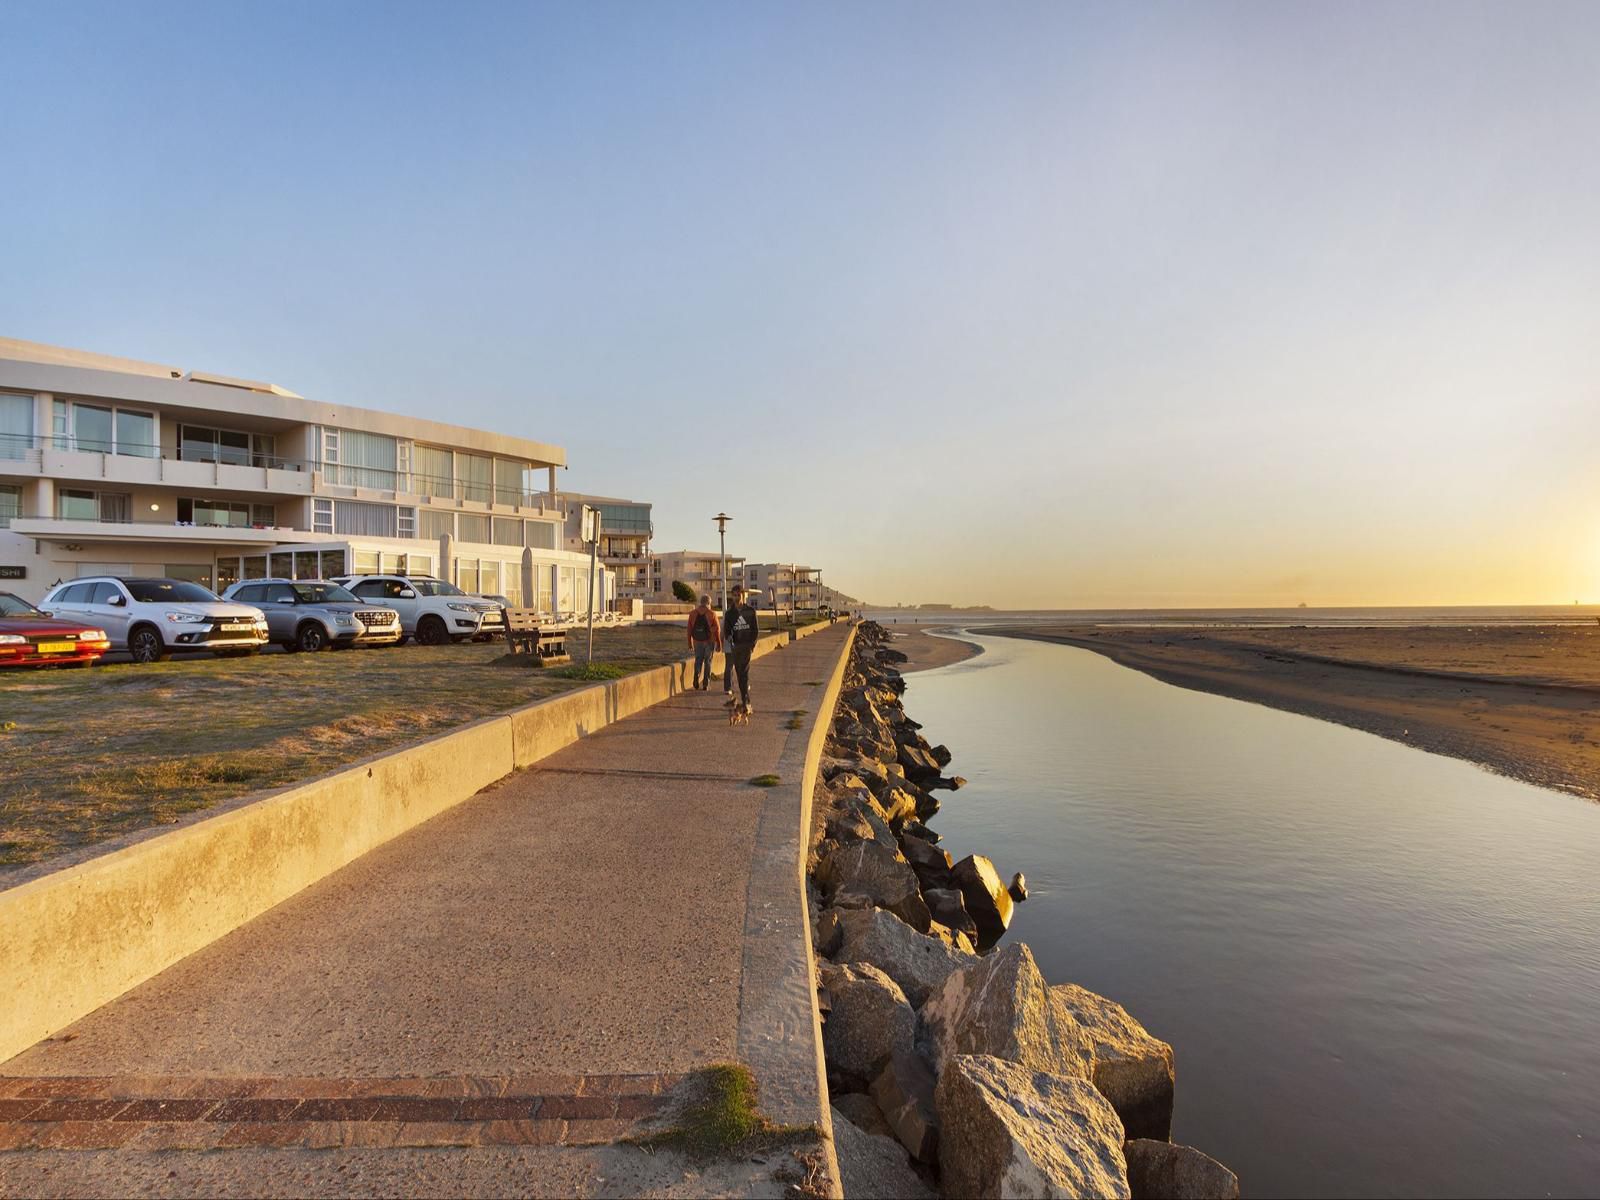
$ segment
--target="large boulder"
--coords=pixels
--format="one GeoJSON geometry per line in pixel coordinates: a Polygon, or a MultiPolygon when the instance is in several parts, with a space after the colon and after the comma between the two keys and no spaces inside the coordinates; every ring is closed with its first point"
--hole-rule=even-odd
{"type": "Polygon", "coordinates": [[[1235,1173],[1197,1149],[1160,1140],[1130,1139],[1123,1148],[1133,1200],[1237,1200],[1240,1194],[1238,1178],[1235,1173]]]}
{"type": "Polygon", "coordinates": [[[916,837],[935,844],[941,841],[941,835],[926,825],[920,820],[912,820],[904,823],[901,828],[901,834],[916,837]]]}
{"type": "Polygon", "coordinates": [[[1005,933],[1012,915],[1014,903],[991,860],[981,855],[971,855],[952,866],[952,878],[963,894],[966,908],[976,924],[979,932],[978,943],[981,952],[995,945],[1005,933]]]}
{"type": "Polygon", "coordinates": [[[1115,1112],[1092,1086],[1080,1078],[1051,1074],[991,1056],[959,1055],[946,1064],[939,1077],[935,1100],[941,1128],[940,1164],[942,1189],[947,1196],[990,1198],[1053,1197],[1130,1198],[1130,1188],[1122,1149],[1123,1131],[1115,1112]]]}
{"type": "Polygon", "coordinates": [[[918,1161],[932,1164],[938,1160],[940,1128],[935,1101],[935,1079],[925,1060],[915,1052],[896,1053],[872,1084],[871,1094],[901,1145],[918,1161]]]}
{"type": "Polygon", "coordinates": [[[915,929],[926,931],[932,918],[921,896],[917,877],[899,851],[873,840],[839,844],[821,861],[816,878],[827,896],[846,891],[868,896],[876,906],[889,910],[915,929]]]}
{"type": "Polygon", "coordinates": [[[936,1195],[918,1175],[908,1160],[907,1153],[894,1139],[859,1128],[836,1104],[831,1113],[835,1150],[839,1166],[840,1182],[845,1200],[905,1197],[914,1200],[932,1200],[936,1195]]]}
{"type": "Polygon", "coordinates": [[[830,1103],[836,1115],[841,1113],[857,1128],[869,1134],[894,1139],[894,1133],[875,1101],[869,1093],[847,1093],[830,1096],[830,1103]]]}
{"type": "Polygon", "coordinates": [[[853,775],[863,781],[870,787],[887,784],[889,776],[885,766],[881,763],[871,759],[852,758],[836,758],[824,758],[819,766],[824,777],[830,784],[841,775],[853,775]]]}
{"type": "Polygon", "coordinates": [[[958,1055],[988,1055],[1016,1062],[1033,1070],[1089,1078],[1092,1061],[1088,1043],[1075,1021],[1054,1003],[1052,995],[1027,945],[1019,942],[951,973],[920,1008],[922,1037],[938,1070],[958,1055]]]}
{"type": "Polygon", "coordinates": [[[944,744],[932,746],[929,751],[930,755],[941,769],[948,766],[953,757],[951,752],[944,744]]]}
{"type": "Polygon", "coordinates": [[[839,962],[869,962],[881,970],[898,984],[913,1007],[919,1006],[953,972],[976,959],[915,930],[893,915],[878,909],[841,910],[839,917],[843,930],[842,942],[834,957],[839,962]]]}
{"type": "Polygon", "coordinates": [[[822,1034],[830,1085],[842,1091],[865,1091],[895,1053],[912,1049],[916,1028],[916,1016],[900,987],[876,967],[862,961],[843,965],[823,964],[820,971],[822,984],[828,990],[831,1006],[822,1034]]]}
{"type": "Polygon", "coordinates": [[[927,889],[949,888],[952,882],[951,875],[952,860],[949,853],[920,838],[906,837],[901,840],[899,847],[915,873],[924,892],[925,899],[927,889]]]}
{"type": "Polygon", "coordinates": [[[937,921],[932,921],[930,925],[928,935],[941,941],[951,948],[968,955],[976,956],[977,952],[975,946],[969,937],[964,933],[953,929],[937,921]]]}
{"type": "Polygon", "coordinates": [[[976,924],[966,910],[962,893],[954,888],[931,888],[924,886],[923,895],[934,921],[962,934],[974,941],[978,937],[976,924]]]}
{"type": "Polygon", "coordinates": [[[929,783],[941,777],[941,767],[928,752],[915,745],[900,745],[898,749],[898,761],[904,768],[907,777],[920,786],[927,787],[929,783]]]}
{"type": "Polygon", "coordinates": [[[1092,1059],[1091,1080],[1118,1112],[1130,1138],[1167,1140],[1170,1136],[1175,1084],[1172,1046],[1150,1035],[1122,1006],[1109,999],[1070,983],[1050,988],[1051,999],[1059,1014],[1083,1030],[1092,1059]]]}
{"type": "Polygon", "coordinates": [[[918,818],[919,802],[906,787],[888,787],[883,789],[877,798],[878,803],[890,822],[902,822],[918,818]]]}

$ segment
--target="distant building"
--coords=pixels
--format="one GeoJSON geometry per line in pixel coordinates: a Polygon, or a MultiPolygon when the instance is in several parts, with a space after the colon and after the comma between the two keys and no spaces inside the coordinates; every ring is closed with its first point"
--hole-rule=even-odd
{"type": "MultiPolygon", "coordinates": [[[[722,602],[722,557],[718,552],[682,550],[657,554],[653,560],[653,599],[662,602],[673,601],[672,583],[679,580],[692,588],[697,595],[708,595],[720,606],[722,602]]],[[[743,582],[745,563],[742,556],[729,555],[726,561],[728,589],[743,582]]]]}
{"type": "Polygon", "coordinates": [[[655,599],[655,593],[650,542],[653,532],[651,503],[568,492],[560,494],[560,503],[566,517],[564,532],[566,550],[588,554],[588,547],[582,538],[582,510],[585,505],[599,509],[601,517],[601,536],[599,557],[615,578],[616,594],[619,599],[655,599]]]}
{"type": "MultiPolygon", "coordinates": [[[[219,591],[241,579],[275,576],[310,578],[369,572],[434,574],[474,593],[496,594],[549,611],[580,611],[588,606],[589,556],[566,550],[554,472],[567,461],[564,449],[532,440],[302,397],[272,384],[0,338],[0,587],[36,601],[56,580],[96,574],[166,576],[190,580],[219,591]],[[522,596],[521,561],[526,548],[534,562],[534,591],[522,596]]],[[[611,600],[611,574],[602,567],[597,582],[600,608],[611,600]]]]}
{"type": "Polygon", "coordinates": [[[757,563],[746,565],[744,571],[745,586],[759,589],[762,593],[761,606],[781,611],[815,609],[822,603],[823,590],[820,579],[821,569],[792,563],[757,563]]]}

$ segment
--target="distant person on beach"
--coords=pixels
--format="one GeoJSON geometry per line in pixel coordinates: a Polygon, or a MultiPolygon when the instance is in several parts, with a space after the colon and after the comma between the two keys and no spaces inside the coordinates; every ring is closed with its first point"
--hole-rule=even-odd
{"type": "Polygon", "coordinates": [[[721,642],[718,616],[711,606],[709,595],[702,594],[697,606],[690,614],[687,624],[687,636],[694,655],[693,687],[697,690],[707,690],[711,676],[713,654],[721,642]]]}
{"type": "Polygon", "coordinates": [[[740,694],[740,701],[746,713],[754,712],[750,700],[749,669],[754,646],[759,635],[758,615],[756,609],[744,599],[743,588],[735,588],[732,602],[724,617],[723,633],[732,649],[728,656],[730,668],[736,673],[740,694]]]}

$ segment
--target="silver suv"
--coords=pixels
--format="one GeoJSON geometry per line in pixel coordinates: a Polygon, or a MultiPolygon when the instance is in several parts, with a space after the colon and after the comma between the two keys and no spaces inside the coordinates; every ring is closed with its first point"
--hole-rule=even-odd
{"type": "Polygon", "coordinates": [[[374,575],[337,576],[335,581],[349,589],[359,599],[394,609],[399,612],[405,637],[414,637],[423,645],[434,645],[503,633],[505,628],[503,609],[479,596],[469,595],[454,585],[430,576],[374,575]]]}
{"type": "Polygon", "coordinates": [[[138,663],[158,662],[179,649],[209,650],[220,656],[254,655],[268,640],[267,618],[255,607],[222,601],[208,589],[196,583],[166,578],[129,578],[104,576],[84,578],[54,586],[39,605],[50,613],[84,620],[105,630],[113,650],[127,650],[138,663]]]}
{"type": "Polygon", "coordinates": [[[329,647],[339,649],[355,646],[397,644],[403,635],[399,615],[395,609],[368,605],[337,584],[322,581],[270,578],[237,582],[226,591],[225,598],[259,607],[267,618],[270,638],[286,650],[314,652],[329,647]]]}

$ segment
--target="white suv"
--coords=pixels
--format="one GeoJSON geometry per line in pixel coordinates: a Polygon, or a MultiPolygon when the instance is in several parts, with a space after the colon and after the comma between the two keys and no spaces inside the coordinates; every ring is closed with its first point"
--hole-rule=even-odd
{"type": "Polygon", "coordinates": [[[165,578],[126,578],[106,576],[85,578],[57,585],[46,594],[40,607],[56,615],[69,615],[105,629],[113,650],[127,650],[137,663],[156,663],[179,649],[209,650],[219,656],[254,655],[268,640],[268,623],[262,612],[254,607],[221,601],[214,593],[197,583],[165,578]]]}
{"type": "Polygon", "coordinates": [[[436,645],[504,632],[504,614],[499,606],[481,597],[469,595],[450,583],[428,576],[376,575],[338,576],[334,581],[367,603],[378,603],[399,613],[403,631],[402,642],[413,637],[421,644],[436,645]]]}

